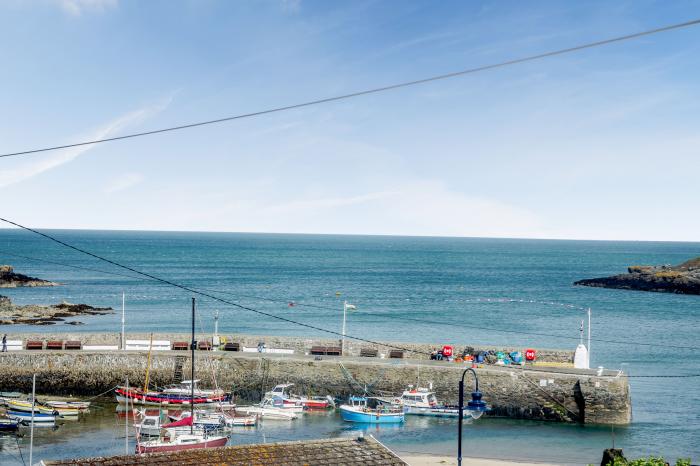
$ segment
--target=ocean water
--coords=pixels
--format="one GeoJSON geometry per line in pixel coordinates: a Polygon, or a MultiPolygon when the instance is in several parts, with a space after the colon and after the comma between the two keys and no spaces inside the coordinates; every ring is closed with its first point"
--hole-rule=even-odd
{"type": "MultiPolygon", "coordinates": [[[[466,344],[499,344],[538,348],[574,348],[578,342],[579,326],[587,307],[592,308],[592,365],[623,369],[631,375],[687,375],[700,373],[698,334],[700,330],[700,297],[571,286],[574,280],[623,272],[629,264],[676,264],[700,254],[700,243],[621,242],[260,234],[85,231],[54,230],[49,232],[62,240],[150,274],[215,294],[248,307],[336,331],[341,329],[343,299],[358,306],[348,317],[348,334],[381,340],[466,344]],[[290,301],[312,304],[320,307],[288,306],[290,301]]],[[[0,289],[16,303],[54,303],[62,300],[120,308],[122,290],[127,294],[127,332],[189,332],[190,293],[151,281],[103,272],[134,275],[21,230],[0,230],[0,262],[15,265],[15,271],[62,283],[62,287],[0,289]]],[[[668,458],[687,457],[700,461],[700,407],[700,378],[632,378],[633,424],[614,430],[615,444],[631,456],[662,454],[668,458]]],[[[609,427],[563,425],[521,421],[483,419],[471,426],[471,455],[577,463],[598,463],[602,449],[611,445],[613,433],[609,427]]],[[[214,312],[218,311],[220,332],[309,336],[328,336],[323,333],[231,307],[206,298],[198,298],[198,331],[212,332],[214,312]]],[[[397,449],[446,453],[455,450],[456,431],[442,425],[414,427],[408,424],[400,429],[381,431],[378,435],[397,449]]],[[[1,331],[99,331],[120,332],[120,313],[112,315],[79,318],[83,326],[5,327],[1,331]]]]}

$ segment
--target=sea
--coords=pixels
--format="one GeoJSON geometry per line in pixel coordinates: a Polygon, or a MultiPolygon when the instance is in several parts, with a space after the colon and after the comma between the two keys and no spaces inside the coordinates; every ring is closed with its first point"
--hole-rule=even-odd
{"type": "MultiPolygon", "coordinates": [[[[660,455],[671,461],[685,456],[700,463],[700,377],[691,377],[700,373],[700,296],[655,293],[572,286],[575,280],[623,273],[629,265],[678,263],[700,255],[700,243],[542,240],[466,238],[175,232],[45,230],[59,240],[128,267],[269,314],[265,315],[197,295],[197,332],[211,333],[218,313],[219,332],[337,338],[326,333],[274,318],[281,317],[340,333],[344,300],[356,306],[347,316],[347,334],[373,340],[453,344],[459,349],[467,345],[504,345],[531,348],[574,349],[579,342],[581,322],[591,308],[591,365],[622,370],[630,376],[634,420],[627,426],[584,426],[483,417],[466,427],[464,441],[465,456],[575,464],[600,463],[603,448],[620,447],[628,457],[660,455]]],[[[13,265],[16,272],[61,283],[58,287],[0,289],[17,304],[51,304],[63,301],[115,308],[115,314],[74,318],[84,325],[4,326],[0,333],[51,332],[120,332],[122,292],[126,297],[126,332],[189,332],[192,292],[157,282],[21,229],[0,229],[0,263],[13,265]]],[[[123,453],[124,433],[113,405],[94,410],[89,419],[37,434],[37,451],[41,459],[123,453]]],[[[371,428],[368,432],[398,452],[456,454],[457,427],[453,421],[411,420],[402,426],[371,428]]],[[[344,425],[337,415],[315,416],[292,425],[265,425],[231,439],[233,443],[272,441],[357,434],[353,427],[344,425]]],[[[21,464],[19,452],[28,452],[28,434],[20,439],[0,437],[0,464],[21,464]]]]}

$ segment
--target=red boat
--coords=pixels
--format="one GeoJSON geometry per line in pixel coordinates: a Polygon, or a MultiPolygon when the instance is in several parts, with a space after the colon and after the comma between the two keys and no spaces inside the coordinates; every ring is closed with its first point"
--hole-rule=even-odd
{"type": "Polygon", "coordinates": [[[196,396],[193,398],[178,394],[172,394],[160,392],[144,392],[139,389],[128,388],[120,387],[115,390],[118,403],[126,403],[128,401],[135,404],[156,405],[178,405],[178,406],[194,404],[210,404],[220,402],[226,400],[226,395],[222,393],[204,396],[196,396]]]}

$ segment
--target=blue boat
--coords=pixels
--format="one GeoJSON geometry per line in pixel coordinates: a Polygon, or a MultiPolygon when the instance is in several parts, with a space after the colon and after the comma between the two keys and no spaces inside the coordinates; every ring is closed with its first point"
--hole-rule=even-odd
{"type": "Polygon", "coordinates": [[[19,421],[14,419],[6,418],[0,418],[0,432],[14,431],[18,429],[19,425],[19,421]]]}
{"type": "Polygon", "coordinates": [[[349,404],[345,404],[340,406],[341,417],[348,422],[377,424],[382,423],[400,423],[404,422],[404,413],[401,408],[382,406],[375,408],[369,408],[367,405],[367,397],[361,397],[351,396],[349,399],[349,404]]]}
{"type": "MultiPolygon", "coordinates": [[[[32,419],[32,412],[13,411],[11,410],[7,412],[8,417],[20,421],[24,423],[31,423],[32,419]]],[[[35,412],[34,415],[34,423],[51,423],[55,422],[56,418],[53,414],[47,414],[35,412]]]]}

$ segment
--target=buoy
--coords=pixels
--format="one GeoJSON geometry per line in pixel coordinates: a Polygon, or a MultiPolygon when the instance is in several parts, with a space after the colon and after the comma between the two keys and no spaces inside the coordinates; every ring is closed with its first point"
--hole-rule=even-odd
{"type": "Polygon", "coordinates": [[[525,353],[525,357],[527,361],[534,361],[536,358],[536,350],[532,349],[526,349],[525,353]]]}

